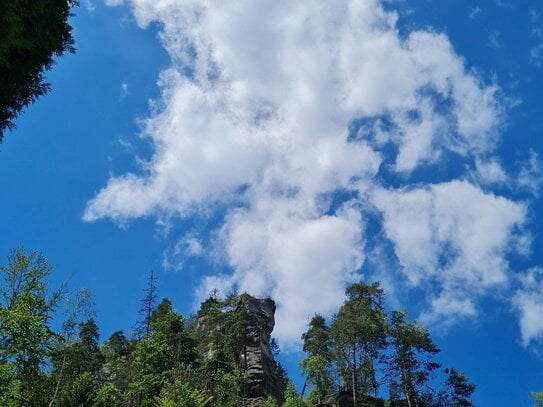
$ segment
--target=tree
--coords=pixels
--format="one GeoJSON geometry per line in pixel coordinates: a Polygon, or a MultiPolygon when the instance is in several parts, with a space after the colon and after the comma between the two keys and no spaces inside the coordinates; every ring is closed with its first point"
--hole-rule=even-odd
{"type": "Polygon", "coordinates": [[[449,375],[445,383],[445,388],[439,393],[439,406],[448,407],[474,407],[470,400],[470,398],[474,391],[476,386],[474,384],[470,383],[463,373],[459,372],[454,369],[445,369],[445,373],[449,375]]]}
{"type": "Polygon", "coordinates": [[[23,406],[46,405],[47,403],[39,399],[45,392],[37,390],[44,384],[44,374],[41,368],[45,365],[51,355],[58,337],[52,330],[50,323],[61,296],[61,290],[49,293],[46,280],[52,269],[43,256],[36,252],[25,253],[24,249],[20,248],[12,251],[8,258],[8,265],[0,267],[1,284],[0,289],[0,401],[1,405],[18,405],[23,406]]]}
{"type": "Polygon", "coordinates": [[[535,403],[534,407],[543,407],[543,392],[533,392],[529,395],[534,399],[535,403]]]}
{"type": "Polygon", "coordinates": [[[60,339],[59,344],[53,355],[53,370],[50,375],[55,381],[55,388],[49,403],[49,407],[53,406],[55,402],[63,380],[68,369],[68,377],[72,380],[80,374],[79,368],[76,372],[73,371],[78,362],[74,346],[77,339],[77,329],[82,324],[84,319],[90,319],[94,312],[93,308],[92,293],[88,289],[83,289],[71,295],[65,295],[63,299],[65,315],[65,319],[62,325],[62,335],[60,339]]]}
{"type": "Polygon", "coordinates": [[[144,335],[148,335],[150,333],[150,329],[151,317],[154,311],[156,304],[158,296],[157,279],[153,270],[149,275],[147,285],[144,291],[145,294],[143,299],[141,301],[141,305],[139,311],[140,316],[140,320],[136,324],[136,336],[140,337],[144,335]]]}
{"type": "Polygon", "coordinates": [[[303,351],[311,355],[319,355],[329,359],[331,358],[330,351],[330,345],[331,341],[330,334],[330,328],[326,325],[326,321],[324,317],[318,314],[317,314],[310,320],[308,331],[302,334],[303,347],[303,351]]]}
{"type": "MultiPolygon", "coordinates": [[[[330,364],[332,359],[331,352],[331,344],[330,329],[326,324],[325,318],[317,314],[310,320],[308,331],[302,335],[303,345],[303,350],[309,355],[299,363],[302,370],[302,374],[306,375],[306,383],[309,383],[314,387],[318,402],[322,401],[324,397],[332,392],[333,383],[330,371],[330,364]]],[[[306,384],[304,382],[304,387],[302,391],[302,397],[305,393],[306,384]]]]}
{"type": "Polygon", "coordinates": [[[54,56],[60,56],[66,52],[74,52],[72,30],[68,22],[71,8],[78,4],[76,0],[60,0],[38,1],[16,0],[1,0],[0,5],[0,84],[0,143],[3,138],[4,130],[10,130],[14,128],[14,120],[25,107],[50,90],[50,85],[44,81],[44,72],[52,68],[54,56]]]}
{"type": "Polygon", "coordinates": [[[405,312],[392,311],[391,315],[391,319],[389,331],[393,353],[389,361],[389,371],[391,378],[397,378],[398,382],[391,381],[391,389],[397,388],[399,393],[404,395],[409,407],[419,407],[419,401],[427,395],[422,387],[427,385],[431,372],[438,368],[439,364],[431,361],[432,356],[440,352],[432,340],[427,330],[417,323],[407,321],[405,312]]]}
{"type": "Polygon", "coordinates": [[[153,333],[164,335],[167,339],[168,344],[172,347],[175,363],[188,365],[194,362],[197,357],[196,347],[197,345],[196,341],[188,331],[185,326],[185,319],[180,315],[173,311],[171,301],[165,297],[151,315],[150,322],[150,326],[153,333]]]}
{"type": "Polygon", "coordinates": [[[132,360],[130,356],[133,349],[133,345],[125,336],[122,331],[115,331],[102,346],[102,353],[105,362],[103,368],[105,379],[110,384],[110,388],[101,389],[102,397],[105,401],[109,398],[120,398],[119,393],[123,395],[127,393],[130,380],[133,375],[132,360]]]}
{"type": "Polygon", "coordinates": [[[156,399],[156,407],[204,407],[208,406],[212,398],[199,390],[193,387],[189,383],[177,380],[170,385],[164,388],[161,393],[156,399]]]}
{"type": "Polygon", "coordinates": [[[286,385],[285,394],[285,400],[281,407],[309,407],[308,403],[307,403],[299,396],[298,396],[295,388],[291,381],[286,385]]]}
{"type": "Polygon", "coordinates": [[[376,378],[376,365],[379,352],[386,346],[386,316],[383,306],[383,292],[378,283],[367,285],[357,282],[346,289],[347,298],[332,322],[331,333],[333,340],[333,352],[335,361],[346,387],[352,391],[354,406],[358,401],[358,391],[362,390],[364,395],[368,395],[371,389],[376,396],[378,390],[378,384],[376,378]]]}
{"type": "Polygon", "coordinates": [[[302,373],[307,376],[307,381],[313,385],[316,395],[319,404],[331,391],[332,387],[332,381],[329,369],[329,361],[325,359],[322,355],[311,355],[301,361],[300,365],[302,373]]]}
{"type": "Polygon", "coordinates": [[[268,397],[265,401],[262,407],[278,407],[277,403],[276,402],[272,397],[268,397]]]}

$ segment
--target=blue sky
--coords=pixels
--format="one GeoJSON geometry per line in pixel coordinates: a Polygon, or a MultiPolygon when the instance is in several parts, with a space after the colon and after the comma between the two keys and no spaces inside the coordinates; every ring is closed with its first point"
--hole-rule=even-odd
{"type": "Polygon", "coordinates": [[[0,147],[2,204],[0,254],[20,245],[42,251],[55,268],[52,284],[68,280],[71,287],[92,289],[103,339],[120,327],[128,331],[133,324],[149,271],[157,272],[161,294],[170,298],[182,314],[189,314],[208,290],[247,290],[256,295],[272,295],[278,303],[276,335],[289,353],[282,356],[293,374],[299,354],[294,351],[307,318],[315,312],[330,315],[341,301],[344,286],[353,280],[382,281],[390,307],[408,309],[412,317],[423,320],[442,349],[441,362],[465,372],[478,386],[474,400],[481,406],[530,406],[529,391],[542,389],[543,293],[541,210],[543,103],[543,8],[535,1],[336,1],[317,5],[263,0],[240,5],[232,2],[109,0],[109,6],[97,0],[83,2],[72,21],[78,53],[62,57],[48,75],[53,91],[28,108],[0,147]]]}

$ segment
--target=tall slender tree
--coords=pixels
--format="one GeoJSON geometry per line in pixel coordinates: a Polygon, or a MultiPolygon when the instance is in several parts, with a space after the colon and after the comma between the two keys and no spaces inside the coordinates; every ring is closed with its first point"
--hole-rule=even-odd
{"type": "Polygon", "coordinates": [[[393,354],[389,359],[389,372],[392,380],[397,379],[397,381],[392,381],[392,388],[397,387],[405,398],[409,407],[420,407],[420,401],[430,394],[424,389],[428,383],[431,373],[441,365],[432,361],[432,357],[441,351],[433,342],[427,330],[418,323],[407,321],[405,312],[392,311],[389,332],[393,354]]]}
{"type": "Polygon", "coordinates": [[[323,400],[325,396],[331,393],[333,383],[330,370],[330,365],[332,360],[330,328],[327,326],[325,318],[317,313],[310,321],[308,330],[302,335],[303,349],[307,356],[300,363],[302,373],[306,375],[306,380],[302,392],[302,396],[304,396],[307,382],[313,385],[315,391],[319,402],[323,400]]]}
{"type": "Polygon", "coordinates": [[[150,329],[151,317],[155,309],[158,297],[158,283],[154,271],[151,271],[149,275],[146,287],[144,290],[144,296],[141,301],[139,312],[140,317],[136,324],[135,332],[137,337],[141,337],[150,333],[150,329]]]}
{"type": "Polygon", "coordinates": [[[375,396],[378,391],[378,384],[376,378],[376,365],[379,352],[386,346],[386,316],[383,306],[383,292],[378,283],[367,285],[357,282],[346,289],[347,298],[332,322],[331,333],[333,340],[333,351],[334,357],[345,386],[351,390],[354,404],[357,405],[359,390],[366,396],[372,391],[375,396]]]}

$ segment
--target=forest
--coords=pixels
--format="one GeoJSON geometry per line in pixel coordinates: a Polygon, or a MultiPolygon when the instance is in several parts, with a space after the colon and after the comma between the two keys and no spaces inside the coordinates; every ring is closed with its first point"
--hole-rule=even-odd
{"type": "Polygon", "coordinates": [[[299,394],[284,368],[275,359],[279,351],[278,341],[269,335],[273,329],[275,305],[271,299],[259,300],[247,294],[232,294],[222,299],[215,293],[202,303],[195,315],[185,316],[178,314],[168,298],[159,299],[156,276],[151,272],[132,332],[115,331],[103,342],[94,318],[92,293],[85,289],[70,293],[65,287],[51,289],[47,282],[53,269],[42,254],[18,248],[9,254],[6,265],[1,267],[0,306],[0,406],[114,407],[183,406],[189,407],[270,406],[398,406],[419,407],[472,406],[470,398],[476,387],[458,369],[441,367],[436,358],[439,350],[426,329],[402,311],[385,311],[383,291],[378,284],[355,283],[347,288],[345,301],[329,321],[321,315],[313,315],[301,339],[305,356],[298,366],[305,381],[299,394]]]}

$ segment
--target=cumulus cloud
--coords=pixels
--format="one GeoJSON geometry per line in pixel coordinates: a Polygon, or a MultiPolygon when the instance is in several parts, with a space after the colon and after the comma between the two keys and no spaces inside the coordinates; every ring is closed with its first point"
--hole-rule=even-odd
{"type": "Polygon", "coordinates": [[[382,189],[375,192],[373,202],[382,213],[385,236],[393,242],[396,255],[409,284],[417,287],[431,281],[433,289],[429,293],[431,308],[424,313],[425,319],[450,323],[449,319],[475,315],[472,299],[491,288],[505,284],[508,278],[508,267],[506,256],[515,241],[515,235],[523,224],[526,214],[525,206],[491,194],[486,194],[470,183],[463,181],[453,181],[419,188],[395,190],[382,189]]]}
{"type": "Polygon", "coordinates": [[[235,271],[232,275],[219,277],[213,276],[204,280],[205,292],[234,286],[241,292],[249,292],[260,296],[271,295],[278,303],[277,318],[278,323],[275,333],[287,346],[299,340],[301,331],[315,312],[330,315],[344,295],[344,283],[357,281],[356,273],[363,261],[363,238],[361,234],[361,220],[359,212],[349,207],[342,208],[335,216],[323,215],[317,211],[305,207],[295,200],[260,202],[255,209],[238,211],[228,218],[222,230],[227,259],[235,271]]]}
{"type": "Polygon", "coordinates": [[[533,268],[520,277],[521,287],[516,293],[513,299],[513,306],[518,311],[520,318],[520,327],[523,344],[527,346],[534,341],[539,341],[543,340],[543,269],[539,268],[533,268]]]}
{"type": "MultiPolygon", "coordinates": [[[[123,222],[136,217],[183,218],[219,206],[227,211],[218,233],[230,274],[204,278],[200,292],[216,288],[225,291],[234,286],[258,295],[273,295],[278,303],[278,333],[283,344],[296,343],[311,312],[329,314],[342,299],[344,284],[357,279],[365,258],[365,218],[371,202],[383,212],[385,235],[395,243],[396,253],[412,285],[429,278],[450,290],[464,282],[481,283],[483,288],[505,282],[507,233],[523,222],[524,207],[460,181],[395,191],[382,186],[381,170],[385,168],[403,181],[419,167],[435,165],[448,154],[467,159],[493,153],[503,118],[498,86],[487,83],[466,68],[445,35],[424,29],[399,36],[396,13],[384,10],[379,1],[342,0],[326,2],[161,0],[128,0],[140,27],[159,21],[161,42],[171,57],[171,66],[160,74],[160,108],[147,119],[144,132],[154,145],[154,153],[141,167],[141,171],[110,178],[106,186],[89,201],[83,218],[90,222],[104,217],[123,222]],[[409,216],[423,214],[420,222],[409,216]],[[404,234],[413,234],[414,240],[406,239],[404,234]],[[395,154],[384,154],[389,146],[395,154]],[[483,264],[494,268],[484,271],[483,264]]],[[[471,312],[465,298],[447,302],[471,312]]]]}

